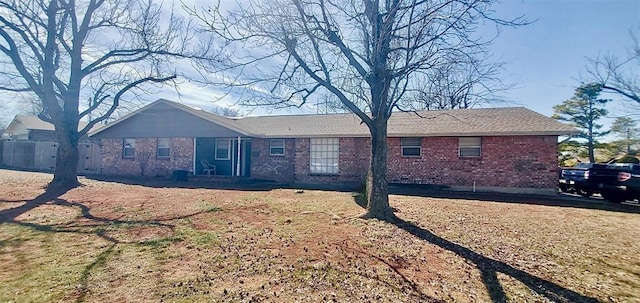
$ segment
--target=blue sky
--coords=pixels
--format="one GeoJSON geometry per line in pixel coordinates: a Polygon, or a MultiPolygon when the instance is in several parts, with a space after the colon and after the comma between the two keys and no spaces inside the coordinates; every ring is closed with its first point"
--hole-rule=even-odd
{"type": "MultiPolygon", "coordinates": [[[[625,56],[632,42],[628,31],[635,27],[640,34],[640,0],[535,0],[511,1],[507,0],[495,8],[499,16],[507,17],[525,14],[528,20],[537,20],[532,24],[513,29],[505,29],[493,45],[493,52],[497,59],[506,62],[504,79],[516,81],[518,88],[508,92],[508,97],[523,106],[549,116],[553,113],[552,107],[571,97],[581,77],[586,78],[587,59],[610,53],[625,56]]],[[[612,102],[609,107],[612,115],[620,115],[621,102],[612,102]]],[[[617,95],[606,95],[608,99],[620,100],[617,95]]]]}
{"type": "MultiPolygon", "coordinates": [[[[491,47],[495,61],[505,62],[504,71],[502,77],[506,82],[515,84],[515,88],[504,94],[512,103],[503,106],[523,106],[548,116],[553,114],[553,106],[570,98],[578,85],[581,75],[586,76],[585,70],[587,59],[611,53],[625,56],[626,50],[632,43],[629,32],[632,28],[636,28],[640,34],[640,0],[505,0],[494,7],[498,18],[508,19],[523,15],[530,21],[536,21],[531,24],[515,28],[504,28],[491,47]]],[[[203,99],[210,91],[184,89],[181,101],[187,103],[191,100],[203,99]]],[[[611,115],[619,114],[620,102],[612,102],[610,106],[611,115]]],[[[174,100],[179,99],[175,93],[167,92],[163,97],[174,100]]],[[[299,109],[275,111],[279,113],[301,113],[299,109]]],[[[266,109],[256,109],[251,114],[269,114],[266,109]]],[[[617,95],[610,95],[606,98],[619,99],[617,95]]],[[[195,102],[201,107],[206,108],[203,103],[195,102]]]]}
{"type": "MultiPolygon", "coordinates": [[[[517,88],[505,93],[505,97],[513,101],[509,106],[523,106],[549,116],[553,113],[552,107],[571,97],[581,75],[585,75],[586,58],[612,53],[624,56],[632,42],[628,31],[635,27],[640,34],[640,0],[505,0],[500,4],[495,6],[496,16],[507,19],[523,15],[530,21],[536,20],[532,24],[516,28],[506,28],[493,44],[492,49],[496,61],[505,62],[503,77],[506,82],[515,83],[517,88]]],[[[184,80],[181,89],[182,98],[175,92],[166,90],[148,99],[153,100],[163,98],[189,103],[206,108],[215,97],[223,94],[196,86],[184,80]]],[[[610,95],[616,102],[611,102],[610,111],[613,116],[622,114],[622,104],[618,96],[610,95]]],[[[0,118],[4,123],[19,111],[18,107],[1,110],[0,118]]],[[[266,114],[268,110],[253,110],[252,114],[266,114]]],[[[290,113],[299,113],[301,110],[291,110],[290,113]]],[[[224,101],[218,104],[224,105],[224,101]]]]}

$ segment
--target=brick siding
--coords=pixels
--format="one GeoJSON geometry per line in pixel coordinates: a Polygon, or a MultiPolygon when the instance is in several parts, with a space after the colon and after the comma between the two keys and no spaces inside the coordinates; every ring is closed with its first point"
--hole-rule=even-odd
{"type": "Polygon", "coordinates": [[[295,143],[295,139],[285,139],[285,150],[284,155],[270,155],[270,139],[257,139],[253,138],[251,142],[251,170],[250,174],[252,178],[274,180],[284,182],[293,181],[294,175],[294,166],[296,154],[295,143]]]}
{"type": "MultiPolygon", "coordinates": [[[[496,136],[494,137],[482,137],[481,157],[464,158],[458,156],[458,137],[434,137],[422,138],[421,157],[403,157],[401,153],[401,138],[388,138],[388,181],[394,183],[435,184],[440,185],[461,186],[484,186],[538,188],[551,188],[556,186],[557,178],[557,136],[496,136]]],[[[370,150],[370,140],[366,138],[340,138],[339,161],[339,173],[335,175],[310,175],[310,139],[287,139],[285,156],[269,156],[269,139],[252,139],[251,177],[255,178],[313,183],[362,182],[365,178],[368,166],[370,150]]]]}
{"type": "Polygon", "coordinates": [[[252,164],[251,177],[258,179],[267,179],[279,181],[292,181],[310,183],[319,183],[360,182],[364,181],[368,167],[370,149],[368,138],[339,138],[339,173],[335,175],[310,174],[310,138],[297,138],[295,139],[285,139],[285,156],[269,156],[269,139],[252,139],[252,164]]]}
{"type": "Polygon", "coordinates": [[[482,137],[481,157],[474,157],[466,158],[458,156],[458,137],[431,137],[422,139],[422,155],[418,157],[402,157],[400,138],[390,138],[388,160],[389,166],[388,178],[389,182],[426,184],[435,184],[455,186],[473,186],[483,186],[539,188],[550,188],[556,186],[557,178],[557,136],[511,136],[507,137],[482,137]]]}
{"type": "Polygon", "coordinates": [[[141,163],[145,157],[149,157],[145,169],[145,176],[167,176],[171,175],[173,170],[192,170],[193,166],[193,138],[171,138],[170,153],[169,157],[156,157],[157,143],[157,138],[135,138],[135,152],[136,156],[132,158],[127,158],[123,157],[123,138],[101,138],[102,164],[101,168],[102,174],[111,175],[133,175],[137,176],[141,175],[141,163]]]}
{"type": "MultiPolygon", "coordinates": [[[[552,188],[556,186],[557,178],[557,136],[495,136],[482,138],[481,156],[469,158],[458,157],[458,137],[432,137],[422,138],[420,157],[402,157],[401,138],[388,138],[388,181],[394,183],[430,184],[456,186],[475,186],[499,187],[552,188]]],[[[368,168],[370,149],[370,138],[339,138],[339,172],[335,175],[319,175],[310,173],[310,138],[285,139],[285,154],[281,156],[270,155],[270,139],[253,138],[251,154],[251,178],[273,180],[285,182],[318,183],[363,182],[368,168]]],[[[136,158],[124,158],[122,154],[122,139],[112,138],[102,138],[102,173],[112,175],[141,175],[140,160],[143,152],[151,153],[145,171],[146,176],[169,176],[174,169],[192,170],[193,164],[193,138],[171,138],[171,154],[169,158],[156,158],[157,138],[136,138],[136,158]]]]}

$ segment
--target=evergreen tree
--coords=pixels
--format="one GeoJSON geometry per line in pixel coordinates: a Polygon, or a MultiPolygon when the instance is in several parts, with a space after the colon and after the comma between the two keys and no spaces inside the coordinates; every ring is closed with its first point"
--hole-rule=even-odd
{"type": "Polygon", "coordinates": [[[623,139],[618,142],[623,147],[626,154],[630,154],[634,153],[632,147],[640,142],[638,138],[640,134],[640,130],[637,126],[637,122],[631,118],[627,117],[618,117],[613,123],[611,128],[611,132],[616,134],[623,139]]]}
{"type": "Polygon", "coordinates": [[[609,99],[600,99],[599,96],[602,90],[602,85],[595,83],[591,83],[582,85],[576,89],[573,97],[553,107],[554,111],[552,118],[562,121],[569,122],[582,131],[577,137],[587,140],[586,145],[588,152],[590,163],[595,163],[594,147],[597,139],[608,134],[610,131],[598,131],[602,128],[601,124],[596,123],[599,119],[607,115],[608,111],[604,107],[606,103],[610,101],[609,99]]]}

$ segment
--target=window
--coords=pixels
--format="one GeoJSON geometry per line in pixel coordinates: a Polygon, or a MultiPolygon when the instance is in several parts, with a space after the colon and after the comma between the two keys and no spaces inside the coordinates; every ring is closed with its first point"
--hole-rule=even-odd
{"type": "Polygon", "coordinates": [[[401,138],[402,154],[402,156],[407,157],[420,157],[421,155],[421,148],[422,138],[401,138]]]}
{"type": "Polygon", "coordinates": [[[157,157],[162,158],[166,158],[170,156],[170,149],[171,143],[170,138],[158,138],[157,141],[157,157]]]}
{"type": "Polygon", "coordinates": [[[338,169],[339,143],[339,138],[312,138],[310,141],[310,173],[315,174],[338,174],[338,169]]]}
{"type": "Polygon", "coordinates": [[[283,139],[274,139],[270,140],[270,155],[272,155],[281,156],[285,154],[285,140],[283,139]]]}
{"type": "Polygon", "coordinates": [[[123,157],[126,158],[134,158],[135,156],[135,139],[128,138],[124,138],[123,141],[123,157]]]}
{"type": "Polygon", "coordinates": [[[481,157],[481,137],[460,137],[459,140],[459,157],[481,157]]]}
{"type": "Polygon", "coordinates": [[[230,140],[228,139],[217,139],[215,142],[215,160],[229,160],[230,158],[230,140]]]}

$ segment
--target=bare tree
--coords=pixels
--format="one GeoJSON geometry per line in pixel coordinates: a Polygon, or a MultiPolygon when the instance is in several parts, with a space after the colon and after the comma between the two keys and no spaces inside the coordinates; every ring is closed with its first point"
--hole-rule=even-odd
{"type": "Polygon", "coordinates": [[[39,118],[54,124],[59,145],[53,181],[49,185],[49,189],[55,188],[66,189],[77,186],[78,140],[96,124],[108,118],[125,99],[132,99],[151,83],[156,85],[175,79],[177,75],[172,66],[179,60],[204,59],[210,48],[204,40],[194,38],[196,32],[192,30],[191,23],[174,14],[175,8],[164,16],[160,6],[153,1],[115,0],[111,1],[99,0],[78,1],[50,0],[9,0],[0,2],[0,75],[3,79],[0,90],[33,94],[43,106],[39,118]],[[95,114],[91,122],[82,129],[78,129],[79,121],[91,113],[95,114]],[[192,41],[198,41],[199,47],[194,49],[192,41]]]}
{"type": "Polygon", "coordinates": [[[210,109],[211,112],[220,115],[227,117],[240,117],[242,113],[238,110],[230,107],[224,106],[213,105],[210,109]]]}
{"type": "Polygon", "coordinates": [[[589,63],[588,72],[591,78],[587,81],[595,81],[602,85],[603,91],[616,93],[630,100],[640,104],[640,75],[636,72],[640,66],[640,39],[635,31],[630,31],[630,35],[633,43],[626,57],[621,59],[617,56],[611,55],[600,57],[593,59],[589,59],[589,63]]]}
{"type": "Polygon", "coordinates": [[[11,115],[11,111],[8,103],[0,103],[0,127],[4,128],[4,127],[8,126],[8,125],[13,117],[11,115]]]}
{"type": "Polygon", "coordinates": [[[491,0],[437,0],[433,1],[373,0],[348,1],[334,0],[276,0],[270,1],[246,0],[225,12],[217,7],[201,10],[191,9],[191,13],[206,22],[208,31],[226,40],[229,59],[225,77],[214,75],[214,79],[225,79],[224,84],[257,92],[246,99],[245,105],[286,106],[299,106],[331,95],[356,116],[369,128],[371,136],[371,155],[367,181],[367,213],[362,216],[391,220],[395,218],[388,201],[387,166],[387,123],[393,111],[410,109],[421,84],[429,80],[431,70],[449,62],[448,58],[464,57],[485,52],[488,41],[473,37],[480,21],[488,20],[498,25],[517,25],[522,23],[520,18],[507,21],[491,17],[491,0]],[[235,69],[237,77],[228,76],[235,69]]]}
{"type": "Polygon", "coordinates": [[[493,104],[499,102],[506,102],[498,94],[513,87],[513,84],[504,83],[499,76],[502,64],[496,63],[487,63],[488,58],[479,58],[468,56],[459,60],[452,60],[447,64],[443,64],[435,68],[429,73],[423,86],[417,94],[416,109],[428,110],[470,108],[482,104],[493,104]]]}
{"type": "Polygon", "coordinates": [[[135,154],[135,158],[138,163],[139,166],[141,171],[141,176],[145,176],[147,166],[150,158],[153,156],[154,152],[148,149],[143,149],[145,150],[137,150],[135,154]]]}

